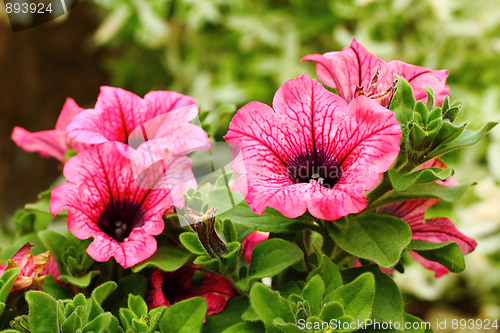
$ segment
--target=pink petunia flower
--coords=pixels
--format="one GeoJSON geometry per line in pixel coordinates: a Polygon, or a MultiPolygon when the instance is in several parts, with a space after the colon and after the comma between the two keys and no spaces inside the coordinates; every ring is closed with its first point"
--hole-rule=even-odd
{"type": "Polygon", "coordinates": [[[114,257],[119,264],[127,268],[151,256],[156,250],[157,245],[154,236],[161,233],[165,225],[161,215],[174,204],[173,192],[168,185],[163,189],[162,183],[170,178],[192,178],[191,161],[186,157],[181,156],[159,161],[138,181],[134,177],[130,160],[122,154],[117,143],[109,142],[95,146],[76,155],[66,163],[63,172],[68,182],[52,190],[50,208],[52,214],[68,209],[68,227],[70,232],[80,239],[95,238],[87,249],[87,253],[97,261],[104,262],[114,257]]]}
{"type": "Polygon", "coordinates": [[[66,162],[64,156],[68,149],[72,148],[78,151],[85,149],[88,145],[73,143],[67,136],[66,129],[76,115],[80,114],[84,109],[78,106],[74,100],[68,97],[59,116],[54,130],[49,130],[32,133],[20,127],[15,127],[12,133],[11,138],[19,147],[28,152],[37,152],[44,157],[53,157],[62,162],[66,162]]]}
{"type": "Polygon", "coordinates": [[[153,270],[148,289],[146,300],[150,309],[160,306],[169,306],[186,299],[199,296],[203,297],[207,303],[207,316],[221,312],[224,308],[228,300],[235,295],[234,289],[230,281],[223,276],[199,270],[196,266],[186,265],[173,272],[165,272],[158,269],[153,270]],[[204,278],[201,284],[198,288],[194,288],[194,279],[195,275],[200,275],[204,278]]]}
{"type": "Polygon", "coordinates": [[[409,64],[396,60],[385,62],[367,51],[363,46],[353,39],[351,45],[338,52],[329,52],[322,55],[318,54],[312,54],[305,57],[301,61],[311,61],[316,62],[316,71],[320,80],[326,85],[337,90],[340,96],[349,102],[357,96],[364,95],[377,100],[385,107],[389,106],[395,88],[393,84],[395,79],[394,74],[401,76],[409,82],[416,100],[427,101],[427,94],[423,87],[432,87],[436,104],[441,104],[449,91],[446,81],[448,74],[448,70],[433,70],[409,64]]]}
{"type": "Polygon", "coordinates": [[[267,240],[269,237],[269,233],[268,233],[256,231],[249,234],[242,243],[242,255],[246,262],[249,263],[251,262],[252,254],[255,247],[256,246],[263,241],[267,240]]]}
{"type": "MultiPolygon", "coordinates": [[[[476,248],[477,244],[474,239],[468,237],[458,231],[452,221],[447,218],[442,217],[429,219],[425,220],[425,211],[442,200],[438,199],[414,199],[380,207],[377,211],[386,211],[392,213],[397,217],[406,221],[410,226],[412,233],[412,239],[421,240],[434,243],[442,243],[452,241],[456,242],[464,255],[470,253],[476,248]]],[[[439,277],[450,272],[447,268],[439,263],[428,260],[424,258],[414,251],[409,251],[413,258],[422,264],[426,268],[435,271],[435,276],[439,277]]],[[[423,164],[419,169],[434,167],[445,169],[446,167],[442,161],[436,158],[423,164]]],[[[444,186],[452,186],[457,185],[457,181],[450,177],[445,181],[435,181],[444,186]]]]}
{"type": "Polygon", "coordinates": [[[401,130],[393,113],[371,99],[361,96],[348,103],[336,95],[328,91],[317,81],[304,75],[285,83],[277,92],[273,101],[273,108],[258,102],[249,103],[239,110],[232,120],[225,138],[233,148],[233,156],[238,147],[242,157],[236,157],[232,164],[234,171],[246,176],[246,186],[242,186],[240,181],[233,186],[242,192],[253,211],[261,215],[266,206],[276,209],[288,218],[295,218],[308,211],[315,217],[327,220],[335,220],[343,216],[363,210],[368,203],[363,192],[373,189],[379,181],[380,174],[387,171],[399,153],[400,147],[401,130]]]}
{"type": "MultiPolygon", "coordinates": [[[[145,155],[155,156],[147,166],[170,154],[186,154],[195,150],[207,150],[210,146],[207,134],[200,127],[190,123],[198,114],[198,109],[193,98],[172,91],[152,91],[145,95],[144,99],[123,89],[103,86],[99,95],[94,109],[89,110],[76,117],[68,128],[68,136],[79,143],[96,144],[109,141],[121,142],[131,148],[131,155],[137,150],[145,155]]],[[[146,167],[139,156],[139,166],[146,167]]]]}
{"type": "Polygon", "coordinates": [[[0,277],[6,269],[20,268],[20,273],[17,277],[9,293],[13,293],[17,291],[31,289],[39,289],[45,280],[45,277],[50,274],[57,280],[60,275],[57,265],[52,256],[48,251],[34,256],[31,251],[33,245],[26,243],[9,261],[6,266],[0,264],[0,277]]]}

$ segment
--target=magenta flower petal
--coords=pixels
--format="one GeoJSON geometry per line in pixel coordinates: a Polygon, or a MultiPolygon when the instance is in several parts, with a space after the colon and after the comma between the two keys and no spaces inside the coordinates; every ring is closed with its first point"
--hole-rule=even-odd
{"type": "Polygon", "coordinates": [[[452,241],[456,242],[464,255],[470,253],[476,248],[477,244],[475,240],[466,236],[456,229],[455,224],[447,218],[433,218],[425,220],[425,223],[422,223],[412,226],[412,238],[426,241],[434,243],[440,243],[452,241]]]}
{"type": "Polygon", "coordinates": [[[263,241],[267,240],[269,237],[269,233],[260,232],[258,231],[254,231],[248,235],[242,243],[242,255],[247,263],[250,263],[251,261],[252,254],[255,247],[256,246],[263,241]]]}
{"type": "Polygon", "coordinates": [[[446,80],[448,76],[448,70],[432,70],[422,67],[409,64],[396,60],[392,60],[387,64],[386,71],[381,75],[380,82],[389,82],[390,80],[394,80],[393,75],[397,74],[405,78],[412,88],[415,99],[420,101],[427,102],[427,94],[423,87],[428,87],[432,88],[434,94],[435,104],[439,105],[449,93],[449,86],[446,85],[446,80]]]}
{"type": "MultiPolygon", "coordinates": [[[[371,81],[377,70],[383,71],[385,67],[385,62],[367,51],[366,48],[353,39],[351,45],[338,52],[330,52],[323,55],[316,54],[304,57],[302,61],[313,61],[317,62],[316,70],[321,81],[332,88],[337,89],[340,96],[349,102],[354,98],[354,92],[357,86],[368,88],[371,81]],[[331,85],[332,81],[336,84],[331,85]]],[[[390,85],[394,79],[393,77],[389,84],[390,85]]]]}
{"type": "Polygon", "coordinates": [[[236,172],[244,173],[249,188],[245,198],[254,212],[261,214],[266,206],[277,209],[284,215],[291,218],[302,215],[307,209],[316,217],[329,220],[335,220],[348,214],[361,211],[367,204],[364,191],[373,189],[379,181],[379,175],[387,170],[398,155],[401,132],[394,114],[371,99],[361,96],[348,104],[336,95],[327,91],[320,83],[304,75],[285,83],[277,92],[273,101],[274,110],[262,103],[252,102],[241,108],[233,118],[225,138],[233,149],[233,155],[241,154],[241,159],[231,165],[236,172]]]}
{"type": "Polygon", "coordinates": [[[127,144],[135,149],[145,142],[151,140],[150,146],[157,142],[157,147],[168,147],[170,153],[186,153],[202,147],[209,148],[208,137],[202,129],[190,123],[199,113],[193,98],[181,94],[169,91],[156,91],[148,93],[143,99],[136,95],[123,89],[103,86],[94,109],[76,117],[68,129],[70,137],[76,141],[93,144],[109,141],[117,141],[127,144]]]}
{"type": "Polygon", "coordinates": [[[429,86],[433,90],[436,104],[440,104],[449,91],[446,81],[448,74],[447,70],[432,70],[395,60],[387,63],[367,51],[363,46],[353,39],[351,45],[338,52],[329,52],[322,55],[314,54],[306,56],[301,60],[316,62],[317,75],[325,85],[338,90],[340,96],[349,102],[356,96],[357,87],[363,87],[360,93],[377,100],[388,108],[393,91],[392,86],[395,80],[394,74],[404,77],[411,86],[416,100],[427,101],[427,95],[423,87],[429,86]]]}
{"type": "MultiPolygon", "coordinates": [[[[84,110],[77,105],[73,99],[68,98],[63,107],[59,116],[54,130],[43,131],[32,133],[20,127],[15,127],[12,133],[11,138],[19,147],[28,152],[37,152],[44,157],[53,157],[62,162],[66,162],[64,156],[66,152],[70,147],[69,141],[66,135],[66,128],[75,116],[84,110]]],[[[77,145],[72,148],[79,150],[86,148],[86,146],[77,145]]]]}
{"type": "Polygon", "coordinates": [[[410,255],[425,268],[431,270],[435,272],[435,277],[438,278],[450,272],[449,271],[445,266],[444,266],[436,262],[426,259],[417,253],[413,251],[409,251],[410,255]]]}
{"type": "Polygon", "coordinates": [[[228,300],[236,294],[230,281],[223,276],[202,271],[195,266],[186,265],[173,272],[164,272],[158,269],[153,270],[149,284],[146,299],[149,308],[151,309],[160,306],[169,306],[183,300],[194,297],[200,296],[204,298],[207,303],[207,311],[206,316],[221,312],[224,308],[228,300]],[[193,278],[195,273],[201,273],[204,277],[203,281],[198,288],[193,288],[193,278]]]}
{"type": "MultiPolygon", "coordinates": [[[[157,235],[162,232],[164,226],[162,216],[165,211],[172,206],[174,201],[169,190],[145,188],[140,187],[136,182],[129,159],[122,155],[118,147],[119,143],[110,142],[97,145],[82,152],[70,159],[64,168],[64,174],[69,183],[61,185],[52,191],[50,206],[51,211],[54,215],[63,210],[68,209],[68,229],[79,239],[95,238],[86,251],[97,261],[107,261],[112,255],[125,269],[145,259],[154,253],[156,249],[156,240],[150,235],[157,235]]],[[[164,173],[154,174],[160,181],[164,173]]]]}

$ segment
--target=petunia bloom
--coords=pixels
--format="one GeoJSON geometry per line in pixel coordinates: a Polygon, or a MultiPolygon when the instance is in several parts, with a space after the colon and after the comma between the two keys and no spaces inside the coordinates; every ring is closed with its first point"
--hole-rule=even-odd
{"type": "Polygon", "coordinates": [[[249,263],[251,262],[252,254],[255,247],[256,246],[263,241],[267,240],[269,237],[269,233],[255,231],[251,233],[243,240],[242,245],[242,255],[246,262],[249,263]]]}
{"type": "Polygon", "coordinates": [[[363,192],[373,189],[379,181],[379,176],[390,168],[400,150],[401,129],[393,113],[367,97],[361,96],[348,103],[338,96],[328,91],[317,81],[303,75],[285,83],[277,92],[273,101],[273,108],[258,102],[249,103],[240,109],[233,118],[225,138],[232,147],[237,147],[241,155],[232,162],[233,171],[245,175],[247,186],[241,186],[241,182],[234,184],[235,189],[242,192],[247,202],[254,212],[262,214],[266,206],[276,209],[288,218],[295,218],[308,211],[315,217],[327,220],[335,220],[343,216],[363,210],[368,203],[363,192]]]}
{"type": "Polygon", "coordinates": [[[301,61],[311,61],[316,62],[316,71],[319,78],[326,86],[336,89],[341,97],[349,102],[358,95],[364,95],[377,100],[385,107],[389,106],[394,90],[394,73],[406,79],[411,87],[416,100],[427,101],[427,94],[424,87],[432,88],[436,104],[441,104],[449,91],[446,81],[448,74],[448,70],[433,70],[409,64],[396,60],[385,62],[367,51],[365,47],[353,39],[352,44],[338,52],[329,52],[322,55],[318,54],[312,54],[305,57],[301,61]]]}
{"type": "Polygon", "coordinates": [[[167,178],[193,178],[190,160],[186,157],[177,157],[171,160],[161,160],[139,183],[134,177],[130,160],[123,155],[116,143],[109,142],[97,145],[74,156],[66,163],[63,172],[68,182],[52,190],[50,208],[52,214],[68,209],[68,227],[70,232],[80,239],[95,238],[87,249],[87,253],[97,261],[104,262],[114,257],[119,264],[127,268],[151,256],[156,250],[157,245],[154,236],[162,232],[164,225],[162,214],[174,204],[173,192],[168,188],[162,189],[161,183],[167,178]]]}
{"type": "MultiPolygon", "coordinates": [[[[429,219],[425,219],[425,211],[440,201],[439,199],[415,199],[379,207],[378,211],[386,211],[392,213],[397,217],[406,221],[410,226],[412,233],[412,239],[425,241],[435,243],[442,243],[452,241],[456,242],[460,248],[463,255],[470,253],[476,248],[477,244],[474,239],[470,238],[458,231],[452,221],[447,218],[441,217],[429,219]]],[[[435,271],[435,276],[439,277],[450,272],[446,267],[436,262],[428,260],[424,258],[414,251],[409,251],[413,258],[422,264],[426,268],[435,271]]],[[[419,168],[431,167],[446,168],[443,162],[436,158],[425,163],[419,168]]],[[[456,180],[450,177],[445,181],[436,181],[444,186],[452,186],[457,184],[456,180]]]]}
{"type": "Polygon", "coordinates": [[[221,312],[224,308],[228,300],[235,295],[234,289],[230,281],[223,276],[202,271],[196,268],[196,266],[186,265],[173,272],[165,272],[158,269],[153,270],[146,298],[149,308],[155,308],[159,306],[169,306],[183,300],[194,297],[200,296],[204,298],[207,303],[207,316],[221,312]],[[198,288],[194,288],[194,279],[197,274],[204,279],[198,288]]]}
{"type": "Polygon", "coordinates": [[[68,136],[78,142],[89,144],[96,144],[109,141],[121,142],[134,150],[142,151],[148,155],[153,154],[155,157],[151,164],[163,158],[165,154],[186,154],[195,150],[206,150],[210,147],[208,137],[201,127],[190,123],[198,114],[198,109],[193,98],[172,91],[152,91],[145,95],[144,99],[123,89],[103,86],[94,108],[76,117],[68,128],[68,136]]]}
{"type": "Polygon", "coordinates": [[[65,161],[65,153],[71,148],[78,151],[86,148],[86,145],[72,143],[70,139],[67,136],[66,129],[76,115],[80,114],[84,109],[78,106],[74,100],[68,97],[59,116],[54,130],[49,130],[32,133],[20,127],[15,127],[12,133],[11,138],[19,147],[28,152],[37,152],[44,157],[53,157],[64,163],[65,161]]]}
{"type": "Polygon", "coordinates": [[[35,289],[40,289],[47,275],[51,275],[56,279],[61,276],[56,263],[48,251],[34,256],[31,251],[33,245],[26,243],[9,261],[6,266],[0,264],[0,276],[5,271],[9,269],[16,268],[20,268],[20,273],[17,277],[9,293],[13,293],[20,290],[35,289]]]}

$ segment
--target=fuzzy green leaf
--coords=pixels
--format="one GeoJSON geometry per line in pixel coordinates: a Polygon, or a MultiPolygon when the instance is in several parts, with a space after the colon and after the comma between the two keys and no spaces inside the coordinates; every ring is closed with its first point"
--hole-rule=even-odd
{"type": "Polygon", "coordinates": [[[373,261],[384,267],[392,267],[398,262],[401,254],[405,247],[410,243],[411,237],[411,231],[409,225],[404,221],[385,214],[371,214],[353,218],[347,217],[341,220],[333,222],[329,227],[330,233],[334,241],[343,249],[347,252],[358,257],[373,261]]]}
{"type": "Polygon", "coordinates": [[[38,291],[30,291],[25,295],[29,306],[29,314],[28,321],[32,333],[52,333],[50,332],[58,333],[59,324],[57,316],[57,301],[51,296],[46,293],[38,291]]]}
{"type": "Polygon", "coordinates": [[[273,291],[267,287],[260,283],[255,283],[250,291],[250,302],[254,311],[256,312],[263,322],[266,328],[266,332],[279,332],[281,331],[274,326],[273,321],[278,318],[282,318],[284,322],[292,323],[295,322],[293,314],[288,304],[288,301],[281,297],[278,292],[273,291]]]}
{"type": "Polygon", "coordinates": [[[389,170],[388,172],[389,178],[393,187],[396,191],[403,192],[408,190],[412,187],[417,184],[428,183],[438,180],[444,181],[449,177],[453,175],[453,169],[449,168],[444,170],[437,168],[428,168],[413,172],[409,174],[400,174],[394,170],[389,170]]]}
{"type": "Polygon", "coordinates": [[[465,269],[465,264],[464,257],[457,243],[455,242],[436,243],[432,243],[420,240],[412,240],[411,244],[407,248],[416,252],[426,259],[440,263],[452,272],[456,273],[461,272],[465,269]]]}
{"type": "Polygon", "coordinates": [[[258,244],[254,249],[252,253],[252,257],[248,275],[245,279],[239,281],[238,284],[243,290],[248,290],[252,282],[265,277],[271,277],[279,273],[303,258],[303,252],[294,244],[281,239],[276,238],[266,240],[258,244]]]}
{"type": "Polygon", "coordinates": [[[449,152],[458,148],[472,145],[476,143],[482,139],[488,132],[498,124],[497,122],[489,122],[480,129],[476,131],[467,130],[463,131],[459,137],[452,141],[442,144],[428,154],[427,159],[431,159],[449,152]]]}
{"type": "Polygon", "coordinates": [[[395,113],[397,119],[400,125],[407,124],[413,120],[413,112],[415,104],[415,101],[411,87],[406,80],[402,76],[395,75],[397,80],[396,91],[391,101],[389,108],[391,110],[395,113]]]}
{"type": "Polygon", "coordinates": [[[296,232],[307,227],[307,225],[300,219],[290,219],[284,216],[276,210],[267,207],[262,215],[255,214],[244,200],[235,207],[223,213],[218,216],[221,220],[228,219],[232,221],[233,223],[243,225],[249,228],[259,231],[281,233],[291,233],[296,232]]]}
{"type": "Polygon", "coordinates": [[[202,327],[204,317],[207,310],[207,303],[202,297],[194,297],[177,303],[166,309],[164,314],[159,321],[159,328],[161,332],[178,333],[191,333],[200,332],[202,327]]]}
{"type": "Polygon", "coordinates": [[[145,260],[132,267],[132,271],[136,273],[148,267],[156,267],[164,271],[174,271],[178,269],[187,263],[193,257],[190,253],[178,248],[170,246],[159,246],[156,251],[152,256],[145,260]]]}
{"type": "Polygon", "coordinates": [[[340,303],[343,307],[346,314],[357,320],[363,321],[370,318],[372,313],[372,309],[375,293],[375,279],[373,273],[364,273],[358,277],[352,282],[339,288],[336,290],[325,296],[324,302],[328,303],[334,301],[340,303]]]}

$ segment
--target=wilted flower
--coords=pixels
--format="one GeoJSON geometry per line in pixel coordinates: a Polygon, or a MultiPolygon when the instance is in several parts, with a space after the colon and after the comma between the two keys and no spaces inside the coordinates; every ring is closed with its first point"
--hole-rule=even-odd
{"type": "Polygon", "coordinates": [[[41,156],[48,157],[53,157],[64,163],[65,161],[65,153],[71,148],[78,151],[87,147],[87,145],[74,143],[67,137],[66,129],[76,115],[82,112],[84,109],[78,106],[73,99],[68,98],[63,107],[59,116],[54,130],[49,130],[32,133],[20,127],[15,127],[11,136],[12,140],[22,149],[29,152],[38,152],[41,156]]]}
{"type": "Polygon", "coordinates": [[[59,186],[52,191],[50,206],[52,214],[68,209],[68,227],[70,232],[80,239],[95,238],[87,249],[87,253],[97,261],[105,262],[113,256],[119,264],[127,268],[151,256],[156,250],[157,245],[154,236],[161,233],[164,227],[162,216],[164,212],[174,204],[176,192],[168,186],[168,180],[183,178],[192,179],[191,162],[187,157],[177,157],[171,160],[162,160],[153,167],[137,182],[134,177],[129,159],[122,155],[116,143],[110,142],[97,145],[76,155],[67,162],[63,171],[68,182],[59,186]],[[166,180],[167,186],[162,185],[166,180]]]}
{"type": "Polygon", "coordinates": [[[230,298],[234,296],[234,289],[230,281],[223,276],[203,271],[194,266],[186,265],[173,272],[165,272],[154,268],[151,278],[146,299],[149,307],[154,308],[161,306],[170,306],[173,304],[186,299],[199,296],[203,297],[207,303],[207,316],[221,312],[230,298]],[[194,284],[195,278],[204,278],[200,286],[195,289],[194,284]]]}
{"type": "Polygon", "coordinates": [[[235,189],[240,190],[254,212],[262,214],[266,206],[273,207],[287,217],[294,218],[304,214],[307,209],[315,217],[328,220],[335,220],[348,214],[360,212],[368,204],[363,192],[373,189],[379,181],[380,174],[387,171],[399,153],[400,147],[401,130],[393,113],[367,97],[361,96],[348,103],[336,95],[328,91],[317,81],[304,75],[285,83],[277,92],[273,101],[273,108],[258,102],[249,103],[239,110],[232,120],[225,138],[233,147],[233,155],[238,147],[242,156],[233,161],[232,166],[236,172],[245,175],[248,189],[239,189],[241,182],[235,184],[235,189]]]}
{"type": "Polygon", "coordinates": [[[338,52],[329,52],[322,55],[318,54],[313,54],[306,56],[301,60],[317,62],[316,71],[320,80],[327,86],[338,90],[340,96],[348,102],[361,94],[377,100],[385,107],[389,106],[394,90],[395,74],[405,78],[411,86],[416,100],[427,101],[427,94],[424,87],[432,88],[436,104],[441,104],[449,91],[446,81],[448,74],[448,70],[433,70],[409,64],[396,60],[392,60],[387,63],[367,51],[363,46],[353,39],[351,45],[338,52]]]}
{"type": "Polygon", "coordinates": [[[0,264],[0,276],[5,271],[9,269],[16,268],[20,268],[20,273],[17,277],[9,293],[13,293],[19,290],[35,289],[39,289],[45,280],[45,277],[50,274],[56,279],[61,276],[56,263],[51,255],[48,251],[34,256],[31,251],[33,245],[26,243],[8,262],[6,266],[0,264]]]}

